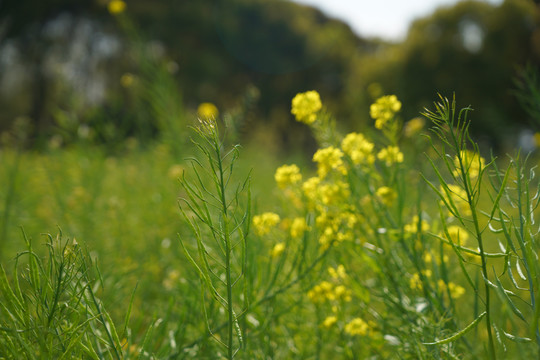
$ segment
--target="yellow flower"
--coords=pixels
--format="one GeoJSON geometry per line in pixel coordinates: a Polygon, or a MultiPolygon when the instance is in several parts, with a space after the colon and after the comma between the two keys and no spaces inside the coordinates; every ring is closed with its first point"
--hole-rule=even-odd
{"type": "Polygon", "coordinates": [[[349,322],[349,323],[345,325],[345,332],[351,335],[366,335],[369,329],[368,325],[365,321],[360,318],[354,318],[354,319],[349,322]]]}
{"type": "Polygon", "coordinates": [[[449,282],[448,285],[448,289],[452,298],[456,299],[460,297],[465,293],[465,289],[462,287],[451,282],[449,282]]]}
{"type": "Polygon", "coordinates": [[[292,238],[298,238],[302,237],[305,231],[309,228],[306,223],[305,218],[301,217],[298,217],[294,219],[291,225],[290,232],[292,238]]]}
{"type": "Polygon", "coordinates": [[[313,206],[313,204],[317,198],[318,191],[320,183],[320,178],[316,177],[311,177],[302,184],[302,190],[304,194],[309,201],[310,202],[309,206],[313,206]]]}
{"type": "Polygon", "coordinates": [[[337,285],[334,290],[335,298],[338,300],[343,300],[347,302],[350,302],[352,299],[351,295],[351,291],[347,289],[344,285],[337,285]]]}
{"type": "Polygon", "coordinates": [[[385,162],[387,166],[390,166],[396,163],[402,163],[404,158],[403,154],[397,146],[388,146],[380,151],[377,156],[378,159],[385,162]]]}
{"type": "MultiPolygon", "coordinates": [[[[425,252],[423,256],[424,261],[426,264],[430,264],[433,263],[434,260],[436,264],[439,265],[441,264],[441,260],[439,256],[435,257],[428,251],[429,252],[425,252]]],[[[448,263],[449,258],[448,255],[443,255],[443,261],[444,263],[448,263]]],[[[425,275],[428,277],[430,276],[425,275]]]]}
{"type": "Polygon", "coordinates": [[[445,195],[446,200],[451,208],[455,207],[459,215],[466,216],[471,216],[471,210],[467,200],[467,194],[464,189],[463,189],[458,185],[449,184],[448,188],[450,196],[451,197],[447,198],[445,193],[445,189],[441,186],[441,193],[445,195]]]}
{"type": "MultiPolygon", "coordinates": [[[[411,223],[405,225],[404,227],[404,231],[411,234],[416,232],[419,231],[419,218],[416,214],[413,218],[411,223]]],[[[420,230],[421,232],[425,232],[429,230],[429,225],[426,220],[422,220],[422,222],[420,226],[420,230]]]]}
{"type": "Polygon", "coordinates": [[[120,81],[121,85],[125,88],[129,88],[130,87],[134,84],[135,80],[135,78],[133,74],[129,73],[126,73],[121,76],[120,81]]]}
{"type": "Polygon", "coordinates": [[[184,168],[182,165],[178,164],[174,164],[169,168],[168,173],[169,178],[174,179],[172,180],[177,180],[182,176],[184,169],[184,168]]]}
{"type": "Polygon", "coordinates": [[[449,241],[460,246],[465,245],[469,237],[469,235],[466,231],[466,230],[461,227],[456,225],[453,225],[448,227],[448,233],[450,237],[449,241]]]}
{"type": "Polygon", "coordinates": [[[338,265],[338,267],[337,268],[329,267],[328,270],[329,273],[332,278],[337,280],[338,279],[345,279],[347,278],[347,274],[343,265],[338,265]]]}
{"type": "Polygon", "coordinates": [[[383,94],[383,89],[380,83],[376,83],[376,82],[368,85],[367,90],[368,94],[370,95],[372,99],[376,99],[382,96],[383,94]]]}
{"type": "Polygon", "coordinates": [[[273,227],[279,223],[280,219],[279,215],[271,212],[267,212],[260,215],[253,216],[253,224],[255,228],[255,232],[260,236],[267,234],[273,227]]]}
{"type": "Polygon", "coordinates": [[[197,112],[198,116],[202,119],[215,119],[219,114],[218,108],[212,103],[208,102],[202,102],[198,107],[197,112]]]}
{"type": "Polygon", "coordinates": [[[449,291],[452,298],[456,299],[460,297],[465,293],[465,289],[462,287],[454,283],[450,282],[447,284],[441,279],[439,279],[437,283],[440,291],[444,293],[444,292],[449,291]]]}
{"type": "Polygon", "coordinates": [[[305,123],[309,125],[313,123],[317,118],[316,113],[322,108],[322,104],[320,99],[320,95],[315,91],[308,91],[306,92],[297,94],[292,101],[292,107],[291,112],[295,117],[297,121],[305,123]]]}
{"type": "Polygon", "coordinates": [[[328,281],[324,281],[319,284],[313,287],[307,294],[311,301],[316,302],[322,302],[326,300],[335,300],[335,295],[333,291],[334,285],[328,281]]]}
{"type": "Polygon", "coordinates": [[[180,272],[177,270],[173,270],[168,273],[166,278],[163,280],[163,284],[165,288],[169,290],[173,289],[178,282],[180,278],[180,272]]]}
{"type": "Polygon", "coordinates": [[[407,122],[404,126],[403,132],[404,131],[405,136],[410,138],[414,136],[420,132],[423,128],[425,123],[424,119],[420,117],[416,117],[407,122]]]}
{"type": "Polygon", "coordinates": [[[414,273],[409,280],[409,284],[411,289],[416,290],[421,290],[423,289],[422,282],[418,273],[414,273]]]}
{"type": "Polygon", "coordinates": [[[280,255],[284,252],[285,248],[285,244],[283,242],[279,242],[281,243],[276,244],[271,251],[271,255],[272,257],[276,257],[280,255]]]}
{"type": "Polygon", "coordinates": [[[111,0],[108,4],[108,9],[109,13],[114,15],[119,14],[125,11],[126,7],[126,3],[124,1],[120,0],[111,0]]]}
{"type": "MultiPolygon", "coordinates": [[[[468,173],[471,179],[477,178],[481,171],[485,166],[485,161],[483,157],[479,156],[479,154],[472,151],[465,150],[460,151],[460,156],[462,159],[464,168],[468,173]]],[[[454,176],[458,177],[461,172],[460,163],[457,155],[454,159],[454,163],[455,169],[453,172],[454,176]]]]}
{"type": "Polygon", "coordinates": [[[391,206],[397,197],[397,195],[395,191],[391,188],[384,186],[379,188],[376,192],[376,196],[380,199],[383,204],[387,206],[391,206]]]}
{"type": "Polygon", "coordinates": [[[370,110],[370,114],[372,118],[376,120],[375,127],[378,129],[383,129],[387,124],[401,108],[401,103],[394,94],[393,95],[385,96],[378,98],[375,103],[371,105],[370,110]]]}
{"type": "Polygon", "coordinates": [[[333,169],[340,171],[342,174],[346,174],[346,170],[342,158],[344,153],[339,149],[338,149],[331,146],[326,148],[317,150],[313,157],[313,161],[318,162],[318,174],[321,179],[323,178],[333,169]]]}
{"type": "Polygon", "coordinates": [[[350,196],[349,184],[342,181],[336,181],[338,182],[328,184],[324,184],[319,186],[319,196],[322,203],[326,205],[336,204],[346,199],[350,196]]]}
{"type": "Polygon", "coordinates": [[[319,238],[319,242],[322,248],[323,249],[327,249],[335,238],[336,238],[336,235],[334,230],[332,227],[328,226],[323,231],[320,237],[319,238]]]}
{"type": "Polygon", "coordinates": [[[534,135],[535,146],[538,147],[540,147],[540,132],[536,132],[534,135]]]}
{"type": "Polygon", "coordinates": [[[302,176],[299,169],[297,165],[293,164],[291,165],[284,165],[278,168],[275,173],[275,180],[278,186],[283,189],[290,185],[296,184],[302,180],[302,176]]]}
{"type": "Polygon", "coordinates": [[[337,317],[335,316],[329,316],[324,320],[322,325],[326,328],[330,328],[331,327],[335,324],[337,323],[337,317]]]}
{"type": "Polygon", "coordinates": [[[354,164],[371,164],[374,162],[375,158],[372,153],[374,146],[374,144],[370,142],[365,138],[363,134],[357,133],[349,133],[342,141],[341,146],[344,152],[350,157],[354,164]]]}

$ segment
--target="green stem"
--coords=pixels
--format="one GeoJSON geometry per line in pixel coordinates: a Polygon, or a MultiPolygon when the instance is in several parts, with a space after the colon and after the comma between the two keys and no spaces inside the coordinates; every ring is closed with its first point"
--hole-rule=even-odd
{"type": "MultiPolygon", "coordinates": [[[[456,155],[459,161],[460,172],[462,176],[464,189],[467,195],[467,201],[472,214],[473,222],[480,253],[482,273],[484,278],[485,295],[486,326],[488,334],[490,358],[496,360],[496,354],[492,331],[490,311],[490,289],[488,283],[487,263],[483,244],[482,233],[480,229],[477,211],[476,210],[475,201],[473,197],[471,181],[468,171],[465,167],[464,160],[460,151],[462,147],[455,135],[454,131],[451,132],[452,137],[456,151],[456,155]]],[[[480,168],[478,181],[481,181],[482,172],[480,168]]],[[[470,159],[469,161],[474,161],[474,159],[470,159]]],[[[464,138],[465,133],[463,135],[464,138]]]]}
{"type": "Polygon", "coordinates": [[[225,246],[225,259],[226,275],[227,297],[227,311],[228,315],[227,332],[227,359],[232,360],[234,356],[233,339],[234,314],[232,292],[231,267],[231,247],[229,229],[227,205],[226,199],[224,174],[219,141],[216,135],[214,142],[216,157],[218,164],[219,178],[220,194],[222,206],[223,220],[223,231],[225,246]]]}

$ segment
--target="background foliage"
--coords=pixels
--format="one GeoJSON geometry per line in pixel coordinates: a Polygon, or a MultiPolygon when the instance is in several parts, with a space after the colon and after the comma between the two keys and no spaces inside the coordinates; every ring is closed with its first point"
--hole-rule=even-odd
{"type": "MultiPolygon", "coordinates": [[[[405,101],[404,116],[409,119],[434,99],[432,88],[444,92],[456,91],[484,110],[472,121],[473,134],[483,137],[500,149],[510,140],[502,134],[516,134],[520,128],[528,124],[528,117],[519,107],[511,91],[518,67],[528,64],[538,66],[540,54],[539,10],[531,0],[507,0],[499,6],[473,1],[465,1],[452,7],[442,8],[413,24],[403,43],[390,43],[355,35],[347,25],[327,17],[317,10],[284,1],[267,0],[247,1],[157,1],[131,0],[124,15],[112,16],[107,12],[107,1],[45,1],[36,6],[32,1],[1,2],[0,17],[4,29],[0,38],[1,54],[1,104],[0,129],[7,130],[18,116],[28,117],[32,125],[32,137],[39,145],[68,126],[77,136],[77,129],[93,128],[97,142],[134,136],[139,138],[154,137],[161,129],[156,117],[144,110],[145,90],[155,80],[153,73],[146,70],[144,63],[152,62],[175,77],[171,87],[175,87],[189,110],[204,101],[211,101],[221,108],[231,108],[243,103],[247,96],[253,104],[250,113],[242,118],[240,129],[245,139],[258,130],[273,134],[272,141],[287,147],[313,145],[310,136],[292,121],[289,112],[289,100],[299,91],[318,89],[328,106],[341,119],[339,126],[346,128],[364,126],[368,120],[362,111],[374,98],[385,93],[394,93],[405,101]],[[127,74],[139,82],[128,81],[127,74]]],[[[64,140],[69,142],[67,134],[61,134],[64,140]]]]}

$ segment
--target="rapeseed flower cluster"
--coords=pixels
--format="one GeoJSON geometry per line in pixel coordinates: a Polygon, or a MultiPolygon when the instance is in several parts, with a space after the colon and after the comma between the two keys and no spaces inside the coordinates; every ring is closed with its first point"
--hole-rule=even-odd
{"type": "Polygon", "coordinates": [[[371,105],[370,110],[370,114],[372,118],[376,120],[375,125],[376,129],[382,129],[388,126],[390,121],[394,118],[395,114],[400,111],[401,107],[401,103],[394,94],[393,95],[385,96],[378,98],[375,103],[371,105]]]}
{"type": "Polygon", "coordinates": [[[297,165],[293,164],[291,165],[284,165],[278,168],[275,173],[275,180],[278,186],[283,189],[291,185],[295,185],[302,180],[302,176],[299,169],[297,165]]]}
{"type": "Polygon", "coordinates": [[[332,267],[329,267],[328,270],[329,273],[332,278],[336,280],[340,280],[338,279],[344,280],[348,278],[348,276],[345,269],[343,265],[339,264],[336,268],[332,267]]]}
{"type": "Polygon", "coordinates": [[[199,118],[204,119],[214,119],[218,117],[219,113],[218,109],[213,103],[207,102],[203,102],[198,106],[197,111],[199,118]]]}
{"type": "Polygon", "coordinates": [[[270,230],[276,226],[280,221],[280,216],[277,214],[271,212],[267,212],[260,215],[253,216],[253,225],[255,229],[255,233],[260,236],[264,235],[270,232],[270,230]]]}
{"type": "Polygon", "coordinates": [[[283,253],[286,247],[284,242],[280,242],[276,244],[271,251],[270,255],[273,257],[277,257],[283,253]]]}
{"type": "Polygon", "coordinates": [[[353,319],[350,322],[345,325],[345,332],[352,336],[358,335],[362,336],[367,335],[370,328],[367,322],[366,322],[362,319],[358,317],[353,319]]]}
{"type": "Polygon", "coordinates": [[[329,328],[333,326],[337,323],[338,319],[336,316],[332,315],[327,317],[326,317],[322,324],[324,328],[329,328]]]}
{"type": "Polygon", "coordinates": [[[111,0],[108,4],[108,10],[110,14],[116,15],[121,13],[125,11],[126,7],[126,3],[124,1],[120,0],[111,0]]]}
{"type": "Polygon", "coordinates": [[[382,203],[387,206],[392,206],[392,205],[397,197],[397,193],[391,188],[386,186],[382,186],[376,190],[375,194],[377,197],[381,202],[382,203]]]}
{"type": "MultiPolygon", "coordinates": [[[[485,159],[475,152],[468,150],[463,150],[460,152],[460,156],[463,162],[463,166],[469,175],[471,179],[477,178],[482,170],[485,166],[485,159]]],[[[461,164],[458,155],[454,159],[455,170],[453,172],[454,177],[458,177],[461,172],[460,169],[461,164]]]]}
{"type": "Polygon", "coordinates": [[[313,161],[318,164],[318,176],[322,179],[332,170],[336,170],[342,174],[346,174],[347,172],[343,162],[342,158],[344,154],[340,149],[331,146],[326,148],[317,150],[313,157],[313,161]]]}
{"type": "Polygon", "coordinates": [[[315,91],[309,91],[297,94],[292,101],[292,107],[291,112],[295,117],[297,121],[305,123],[309,125],[315,122],[317,118],[317,113],[321,110],[322,106],[319,93],[315,91]]]}
{"type": "Polygon", "coordinates": [[[423,118],[419,117],[415,117],[404,124],[403,133],[405,137],[410,138],[411,138],[419,133],[423,129],[425,124],[425,120],[423,118]]]}
{"type": "MultiPolygon", "coordinates": [[[[466,245],[469,238],[469,235],[467,231],[461,227],[456,225],[452,225],[447,227],[448,234],[450,238],[448,240],[452,243],[460,246],[464,246],[466,245]]],[[[443,235],[442,233],[441,237],[445,237],[444,233],[443,235]]]]}
{"type": "Polygon", "coordinates": [[[418,232],[422,232],[423,233],[428,231],[430,227],[429,223],[424,219],[423,218],[420,225],[420,220],[418,215],[414,215],[412,219],[411,223],[404,225],[404,232],[409,234],[413,234],[418,232]]]}
{"type": "Polygon", "coordinates": [[[310,228],[307,224],[305,218],[301,217],[296,217],[298,218],[294,218],[290,227],[290,234],[293,239],[297,239],[302,237],[304,234],[304,232],[309,230],[310,228]]]}
{"type": "Polygon", "coordinates": [[[322,303],[326,301],[349,302],[352,300],[352,294],[350,290],[345,285],[341,284],[337,284],[327,281],[323,281],[316,285],[310,290],[308,292],[308,297],[312,302],[317,303],[322,303]]]}
{"type": "MultiPolygon", "coordinates": [[[[452,209],[462,216],[471,216],[471,210],[467,198],[467,192],[458,185],[452,184],[448,184],[449,196],[445,196],[446,202],[450,205],[445,207],[452,209]]],[[[445,195],[445,190],[441,185],[441,193],[445,195]]],[[[440,204],[444,205],[444,201],[442,199],[440,204]]]]}
{"type": "Polygon", "coordinates": [[[443,293],[449,292],[451,297],[451,298],[456,299],[460,297],[465,294],[465,289],[461,286],[451,282],[446,283],[441,279],[439,279],[437,285],[438,283],[439,290],[443,293]]]}
{"type": "Polygon", "coordinates": [[[373,164],[375,160],[375,156],[373,154],[374,144],[366,139],[366,137],[362,134],[353,132],[345,136],[345,137],[342,141],[341,146],[344,152],[350,157],[352,161],[355,165],[360,164],[373,164]]]}
{"type": "Polygon", "coordinates": [[[382,161],[384,161],[387,166],[391,166],[397,163],[402,163],[404,159],[404,155],[403,154],[397,146],[388,146],[388,147],[381,149],[379,153],[377,154],[377,158],[382,161]]]}

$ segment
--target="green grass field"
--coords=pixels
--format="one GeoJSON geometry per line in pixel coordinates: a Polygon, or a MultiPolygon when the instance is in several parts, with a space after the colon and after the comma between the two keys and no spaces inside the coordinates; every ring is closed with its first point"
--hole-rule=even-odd
{"type": "Polygon", "coordinates": [[[401,104],[395,97],[382,97],[370,108],[375,127],[362,133],[340,134],[331,115],[322,107],[317,93],[307,92],[296,96],[291,106],[296,119],[310,127],[319,145],[312,162],[296,155],[280,160],[256,141],[239,148],[222,139],[222,125],[209,118],[181,135],[193,137],[194,143],[174,152],[168,142],[141,145],[129,140],[122,150],[111,153],[100,147],[81,144],[35,152],[5,147],[0,150],[0,258],[3,270],[0,277],[0,359],[220,359],[440,359],[535,358],[540,352],[539,316],[538,209],[538,184],[534,173],[535,157],[523,162],[523,155],[493,160],[469,138],[466,114],[444,99],[422,118],[403,123],[399,116],[401,104]]]}

